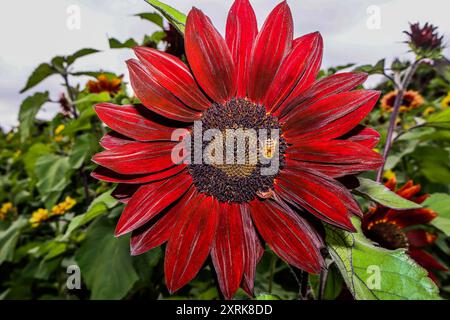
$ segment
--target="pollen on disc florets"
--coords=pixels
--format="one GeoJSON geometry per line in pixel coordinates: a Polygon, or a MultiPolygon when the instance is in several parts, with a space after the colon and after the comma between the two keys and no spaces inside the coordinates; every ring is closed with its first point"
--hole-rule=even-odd
{"type": "MultiPolygon", "coordinates": [[[[189,166],[189,170],[193,178],[194,183],[198,191],[215,197],[221,202],[236,202],[240,203],[250,201],[261,192],[267,192],[273,188],[274,179],[284,164],[284,154],[286,147],[286,142],[281,136],[281,127],[276,117],[266,113],[264,106],[256,104],[244,99],[233,99],[222,105],[217,103],[204,112],[202,119],[202,132],[212,129],[219,134],[212,136],[211,140],[202,142],[202,163],[195,163],[193,157],[189,166]],[[230,161],[229,155],[233,155],[230,161]]],[[[196,153],[192,147],[192,155],[196,153]]]]}

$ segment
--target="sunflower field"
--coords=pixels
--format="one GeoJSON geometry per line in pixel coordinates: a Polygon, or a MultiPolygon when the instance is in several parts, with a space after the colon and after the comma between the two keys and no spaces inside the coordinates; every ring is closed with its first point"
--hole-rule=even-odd
{"type": "Polygon", "coordinates": [[[221,36],[200,9],[184,13],[160,1],[148,0],[150,11],[137,15],[160,29],[139,39],[109,39],[110,49],[134,50],[137,59],[127,60],[122,74],[106,72],[107,66],[99,65],[96,70],[78,70],[76,62],[99,51],[84,47],[70,55],[50,57],[37,67],[20,90],[24,93],[51,77],[60,79],[60,91],[29,93],[20,106],[18,126],[0,134],[0,299],[41,300],[193,299],[320,300],[435,300],[450,299],[450,63],[443,53],[446,41],[437,27],[425,22],[405,26],[406,32],[397,36],[415,58],[388,57],[370,65],[349,64],[326,69],[321,67],[323,44],[319,32],[293,39],[292,16],[287,2],[277,5],[259,30],[249,0],[236,0],[228,15],[226,36],[221,36]],[[216,156],[225,144],[216,139],[211,145],[216,148],[208,164],[173,162],[173,150],[195,131],[194,122],[229,136],[228,129],[267,129],[282,133],[257,142],[256,149],[268,161],[278,157],[279,169],[268,175],[259,174],[268,167],[261,159],[251,164],[252,151],[244,150],[245,164],[219,163],[216,156]],[[59,105],[59,112],[49,121],[35,117],[46,102],[59,105]],[[381,79],[373,88],[364,83],[369,76],[381,79]],[[129,84],[122,75],[130,74],[129,84]],[[182,132],[175,140],[173,131],[182,132]]]}

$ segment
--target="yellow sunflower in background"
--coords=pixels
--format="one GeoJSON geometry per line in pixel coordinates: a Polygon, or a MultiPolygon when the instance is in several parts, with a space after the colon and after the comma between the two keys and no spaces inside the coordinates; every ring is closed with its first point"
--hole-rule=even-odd
{"type": "Polygon", "coordinates": [[[449,107],[450,105],[450,92],[448,92],[447,96],[441,101],[441,105],[442,109],[445,109],[449,107]]]}
{"type": "Polygon", "coordinates": [[[65,200],[53,206],[52,210],[50,211],[44,208],[40,208],[33,212],[29,222],[33,228],[37,227],[42,223],[46,221],[55,216],[60,216],[66,213],[76,205],[77,201],[69,196],[66,196],[65,200]]]}
{"type": "Polygon", "coordinates": [[[430,106],[426,108],[425,109],[422,114],[425,117],[427,117],[436,112],[436,108],[432,107],[434,106],[430,106]]]}
{"type": "MultiPolygon", "coordinates": [[[[406,112],[410,111],[419,107],[424,103],[424,99],[419,92],[413,90],[409,90],[404,93],[399,112],[406,112]]],[[[399,91],[395,90],[390,92],[383,96],[381,103],[381,109],[389,113],[393,111],[395,100],[399,91]]]]}

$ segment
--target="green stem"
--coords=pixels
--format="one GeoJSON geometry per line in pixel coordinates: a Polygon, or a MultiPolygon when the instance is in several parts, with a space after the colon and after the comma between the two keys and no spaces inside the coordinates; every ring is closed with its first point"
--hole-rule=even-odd
{"type": "Polygon", "coordinates": [[[272,255],[270,263],[270,272],[269,276],[268,291],[270,295],[272,292],[273,284],[274,272],[275,274],[276,259],[277,259],[275,255],[272,255]]]}
{"type": "MultiPolygon", "coordinates": [[[[78,112],[76,106],[74,102],[76,99],[75,95],[69,82],[67,70],[64,70],[66,71],[62,74],[61,74],[64,80],[64,84],[65,84],[70,101],[72,108],[72,112],[75,119],[79,118],[78,117],[78,112]]],[[[79,170],[83,181],[83,186],[85,197],[85,203],[87,207],[89,206],[90,202],[89,187],[88,183],[89,179],[85,171],[85,168],[83,164],[79,170]]]]}
{"type": "Polygon", "coordinates": [[[404,94],[408,87],[417,68],[422,61],[418,58],[411,66],[407,72],[403,82],[396,84],[399,89],[394,103],[394,107],[391,115],[389,125],[385,146],[383,152],[383,157],[385,161],[378,171],[376,181],[381,182],[382,177],[384,169],[384,164],[385,163],[392,145],[393,140],[393,136],[395,132],[395,125],[396,121],[404,94]]]}

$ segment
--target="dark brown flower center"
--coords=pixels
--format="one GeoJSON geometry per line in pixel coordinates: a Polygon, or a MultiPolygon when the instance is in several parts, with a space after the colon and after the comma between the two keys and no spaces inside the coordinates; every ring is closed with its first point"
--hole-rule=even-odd
{"type": "Polygon", "coordinates": [[[195,148],[195,129],[191,151],[191,163],[188,167],[198,191],[215,197],[221,202],[249,202],[259,193],[267,192],[273,188],[274,179],[284,163],[284,152],[287,146],[281,135],[281,127],[276,117],[268,114],[263,106],[255,104],[244,99],[233,99],[224,104],[215,104],[204,113],[201,120],[202,134],[201,148],[195,148]],[[201,164],[197,161],[201,158],[201,164]]]}
{"type": "Polygon", "coordinates": [[[407,237],[400,227],[395,224],[391,222],[385,221],[377,221],[377,222],[370,224],[366,232],[366,236],[372,240],[376,242],[382,247],[388,249],[393,250],[401,248],[408,248],[409,245],[407,237]]]}

